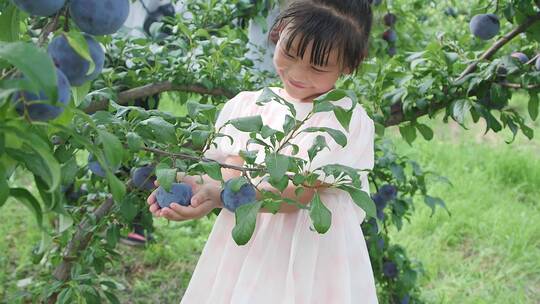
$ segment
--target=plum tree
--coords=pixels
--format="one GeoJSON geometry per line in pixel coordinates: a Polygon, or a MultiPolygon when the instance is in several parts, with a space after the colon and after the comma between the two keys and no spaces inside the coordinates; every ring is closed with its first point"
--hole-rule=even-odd
{"type": "Polygon", "coordinates": [[[48,121],[57,117],[64,111],[64,107],[68,104],[71,94],[69,81],[61,70],[57,69],[56,68],[58,97],[56,103],[60,103],[60,105],[55,105],[49,101],[44,91],[41,91],[37,94],[26,91],[15,93],[12,100],[16,103],[15,108],[18,113],[23,116],[26,111],[31,120],[40,121],[48,121]]]}
{"type": "Polygon", "coordinates": [[[150,165],[146,166],[140,167],[132,171],[132,179],[133,185],[139,189],[144,190],[151,190],[155,188],[154,183],[157,177],[153,174],[154,172],[154,166],[150,165]]]}
{"type": "Polygon", "coordinates": [[[521,62],[525,64],[529,59],[527,55],[521,52],[512,52],[511,55],[511,57],[519,59],[521,62]]]}
{"type": "Polygon", "coordinates": [[[389,29],[384,32],[383,33],[382,38],[389,43],[394,42],[397,40],[397,36],[396,32],[392,29],[389,29]]]}
{"type": "Polygon", "coordinates": [[[185,183],[173,183],[170,192],[166,191],[161,185],[157,190],[156,194],[156,198],[158,205],[162,208],[169,207],[173,203],[177,203],[183,206],[189,206],[191,201],[192,193],[192,189],[190,185],[185,183]]]}
{"type": "Polygon", "coordinates": [[[60,10],[65,4],[67,0],[42,0],[38,1],[34,0],[12,0],[13,4],[15,5],[20,9],[32,15],[43,16],[50,16],[54,14],[60,10]]]}
{"type": "Polygon", "coordinates": [[[497,15],[491,14],[478,14],[473,17],[470,22],[469,26],[471,31],[473,35],[483,40],[488,40],[492,38],[498,34],[500,29],[500,23],[499,19],[497,15]]]}
{"type": "Polygon", "coordinates": [[[89,35],[84,35],[91,58],[94,62],[94,69],[89,75],[90,62],[77,53],[69,43],[64,35],[59,35],[51,41],[48,47],[48,52],[57,67],[64,72],[72,86],[78,86],[88,81],[95,79],[101,72],[103,68],[105,56],[103,50],[97,41],[89,35]]]}
{"type": "Polygon", "coordinates": [[[241,186],[236,193],[233,189],[233,180],[227,180],[224,185],[223,190],[221,193],[221,199],[225,208],[232,212],[234,212],[239,206],[254,202],[256,198],[256,191],[254,187],[250,183],[246,183],[241,186]]]}
{"type": "Polygon", "coordinates": [[[391,13],[386,13],[383,18],[384,22],[385,25],[390,27],[394,25],[395,24],[397,20],[397,16],[395,14],[391,13]]]}
{"type": "Polygon", "coordinates": [[[72,0],[70,3],[70,12],[74,21],[82,31],[92,35],[106,35],[115,33],[125,22],[129,14],[129,0],[72,0]]]}

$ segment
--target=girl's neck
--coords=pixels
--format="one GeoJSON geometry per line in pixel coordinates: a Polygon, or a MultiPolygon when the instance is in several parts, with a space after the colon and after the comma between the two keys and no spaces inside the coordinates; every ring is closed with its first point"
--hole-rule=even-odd
{"type": "Polygon", "coordinates": [[[321,93],[314,94],[309,96],[302,99],[298,99],[293,97],[289,95],[285,89],[281,88],[279,88],[280,95],[284,96],[285,99],[295,101],[301,103],[312,103],[314,99],[334,89],[335,89],[335,85],[333,88],[325,92],[321,93]]]}

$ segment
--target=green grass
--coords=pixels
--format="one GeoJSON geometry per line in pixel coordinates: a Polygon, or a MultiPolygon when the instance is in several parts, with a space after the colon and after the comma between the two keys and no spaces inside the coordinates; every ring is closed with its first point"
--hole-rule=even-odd
{"type": "MultiPolygon", "coordinates": [[[[439,208],[431,218],[431,210],[420,201],[414,202],[417,210],[401,231],[391,230],[390,235],[393,241],[403,245],[406,249],[409,257],[423,263],[427,275],[420,278],[421,297],[428,303],[540,303],[540,297],[540,155],[540,142],[536,137],[532,142],[520,135],[511,146],[503,142],[511,137],[508,133],[483,135],[482,123],[475,125],[468,132],[456,126],[430,122],[435,131],[435,139],[429,142],[419,139],[411,146],[397,140],[397,151],[418,161],[424,169],[431,170],[447,177],[454,186],[434,181],[429,182],[430,194],[443,198],[452,215],[439,208]]],[[[179,303],[215,219],[213,215],[210,219],[182,223],[168,222],[162,219],[156,221],[156,242],[145,249],[135,249],[123,246],[118,247],[124,258],[106,272],[125,288],[117,293],[122,303],[179,303]]],[[[10,200],[0,210],[0,303],[12,303],[16,293],[23,292],[24,288],[17,288],[17,281],[34,276],[41,267],[31,263],[30,254],[33,245],[39,241],[39,233],[30,212],[16,201],[10,200]]],[[[175,114],[184,111],[172,102],[164,102],[160,107],[175,114]]],[[[397,131],[391,128],[386,136],[397,139],[397,131]]],[[[29,183],[24,176],[18,176],[17,183],[29,183]]],[[[537,138],[540,132],[539,120],[534,125],[537,138]]]]}
{"type": "MultiPolygon", "coordinates": [[[[417,259],[423,263],[426,274],[420,281],[423,301],[432,303],[540,303],[540,167],[540,142],[536,139],[530,141],[520,134],[510,146],[503,141],[511,138],[510,134],[484,135],[482,124],[474,125],[468,132],[453,124],[431,123],[435,128],[435,140],[427,142],[422,139],[415,141],[412,147],[402,142],[398,143],[397,150],[417,160],[425,169],[434,171],[448,178],[453,184],[431,182],[430,193],[444,199],[451,215],[439,208],[431,218],[431,209],[420,200],[414,202],[418,210],[399,233],[395,228],[391,233],[392,240],[405,246],[410,258],[417,259]]],[[[540,130],[538,122],[533,124],[537,137],[540,130]]],[[[387,135],[396,138],[398,134],[393,130],[387,135]]]]}

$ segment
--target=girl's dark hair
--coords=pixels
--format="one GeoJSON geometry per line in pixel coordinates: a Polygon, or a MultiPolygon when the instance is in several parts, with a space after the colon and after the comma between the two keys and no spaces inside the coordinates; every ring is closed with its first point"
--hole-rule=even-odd
{"type": "Polygon", "coordinates": [[[373,16],[369,1],[365,0],[298,0],[290,4],[277,18],[269,32],[283,29],[290,24],[290,35],[285,45],[288,53],[295,38],[300,37],[296,55],[302,58],[309,43],[313,41],[312,51],[310,57],[310,63],[322,66],[327,64],[330,52],[335,47],[338,51],[338,60],[344,68],[348,68],[352,71],[356,71],[361,62],[367,57],[369,38],[373,16]]]}

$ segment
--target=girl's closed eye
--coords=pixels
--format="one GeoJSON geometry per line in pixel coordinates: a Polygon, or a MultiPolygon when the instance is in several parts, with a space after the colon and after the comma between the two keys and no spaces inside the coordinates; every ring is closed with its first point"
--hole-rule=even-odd
{"type": "Polygon", "coordinates": [[[316,72],[321,73],[325,73],[330,71],[322,70],[314,66],[312,66],[312,69],[316,72]]]}

